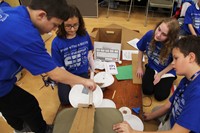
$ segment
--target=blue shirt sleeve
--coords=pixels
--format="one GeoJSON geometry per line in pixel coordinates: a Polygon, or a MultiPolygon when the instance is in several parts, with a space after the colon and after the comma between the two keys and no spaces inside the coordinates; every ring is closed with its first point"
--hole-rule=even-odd
{"type": "Polygon", "coordinates": [[[31,44],[33,45],[27,45],[19,48],[11,55],[13,58],[15,60],[25,68],[30,71],[33,75],[36,75],[48,72],[56,68],[56,66],[51,57],[47,52],[47,51],[44,47],[40,47],[36,44],[31,44]]]}
{"type": "Polygon", "coordinates": [[[184,24],[192,24],[193,22],[191,14],[193,9],[193,7],[192,6],[188,7],[188,8],[186,12],[184,20],[184,24]]]}
{"type": "Polygon", "coordinates": [[[88,40],[87,38],[89,45],[89,51],[92,50],[94,50],[94,48],[90,37],[88,33],[87,32],[87,36],[88,40]]]}
{"type": "Polygon", "coordinates": [[[61,52],[60,53],[59,43],[60,45],[59,41],[60,42],[58,38],[59,37],[55,37],[53,41],[52,40],[51,54],[52,58],[56,64],[60,67],[64,67],[64,59],[61,52]]]}
{"type": "Polygon", "coordinates": [[[137,44],[136,44],[139,50],[142,51],[146,51],[147,47],[149,44],[153,36],[153,30],[148,31],[140,40],[139,40],[137,44]]]}

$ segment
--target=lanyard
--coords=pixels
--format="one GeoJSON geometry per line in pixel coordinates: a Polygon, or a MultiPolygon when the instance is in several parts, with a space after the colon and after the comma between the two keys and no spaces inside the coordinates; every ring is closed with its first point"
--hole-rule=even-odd
{"type": "Polygon", "coordinates": [[[196,72],[190,79],[190,81],[193,81],[195,77],[199,75],[200,73],[200,71],[196,72]]]}
{"type": "MultiPolygon", "coordinates": [[[[198,76],[200,73],[200,71],[197,71],[196,73],[192,75],[192,77],[188,80],[190,81],[186,83],[184,88],[187,87],[187,86],[190,82],[194,80],[194,78],[198,76]]],[[[166,115],[166,116],[163,122],[161,123],[163,124],[169,119],[171,112],[169,111],[166,115]]],[[[180,93],[179,96],[180,97],[183,93],[184,91],[180,93]]],[[[170,108],[173,108],[173,103],[172,106],[170,108]]],[[[172,109],[170,109],[170,110],[171,110],[172,109]]]]}

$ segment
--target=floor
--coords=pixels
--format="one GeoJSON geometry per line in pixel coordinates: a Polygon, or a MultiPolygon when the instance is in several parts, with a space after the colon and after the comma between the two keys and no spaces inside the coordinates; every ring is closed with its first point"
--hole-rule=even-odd
{"type": "MultiPolygon", "coordinates": [[[[143,7],[135,7],[132,11],[129,22],[128,20],[127,22],[127,15],[126,13],[116,12],[110,12],[110,14],[108,18],[106,16],[106,8],[102,7],[99,7],[99,13],[98,18],[84,18],[87,30],[90,33],[94,27],[103,27],[114,23],[123,26],[132,30],[139,30],[141,34],[144,34],[149,30],[154,28],[157,22],[158,22],[165,17],[167,16],[165,14],[161,17],[148,18],[148,23],[146,27],[144,27],[145,16],[144,14],[145,8],[143,7]]],[[[23,74],[21,79],[17,82],[17,84],[35,96],[38,100],[45,120],[50,124],[53,122],[60,104],[58,98],[57,93],[57,89],[52,90],[51,87],[44,87],[43,89],[39,89],[43,86],[43,82],[41,76],[35,76],[31,75],[28,71],[24,70],[23,70],[22,74],[23,74]]],[[[148,112],[155,106],[165,103],[165,101],[161,102],[157,102],[156,100],[151,97],[143,97],[143,104],[149,107],[144,107],[144,112],[148,112]]],[[[12,133],[13,129],[0,117],[0,133],[12,133]]],[[[153,121],[148,123],[145,122],[145,130],[156,130],[155,122],[153,121]]],[[[49,52],[51,47],[51,42],[55,35],[54,31],[53,33],[52,31],[52,37],[46,41],[46,47],[49,52]]],[[[175,84],[178,84],[176,83],[180,80],[177,80],[175,84]]]]}

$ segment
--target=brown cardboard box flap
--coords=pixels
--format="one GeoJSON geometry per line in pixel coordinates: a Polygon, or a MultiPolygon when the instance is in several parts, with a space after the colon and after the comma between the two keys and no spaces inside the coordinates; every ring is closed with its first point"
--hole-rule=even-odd
{"type": "MultiPolygon", "coordinates": [[[[132,54],[132,64],[133,68],[132,66],[133,71],[132,69],[133,73],[133,83],[136,84],[142,84],[142,79],[138,78],[136,74],[137,69],[138,55],[139,54],[132,54]]],[[[145,70],[145,64],[147,63],[145,59],[145,62],[143,62],[143,70],[145,70]]]]}
{"type": "Polygon", "coordinates": [[[122,29],[116,28],[94,28],[91,34],[90,35],[92,38],[92,40],[102,42],[110,42],[117,43],[121,43],[122,33],[122,29]]]}

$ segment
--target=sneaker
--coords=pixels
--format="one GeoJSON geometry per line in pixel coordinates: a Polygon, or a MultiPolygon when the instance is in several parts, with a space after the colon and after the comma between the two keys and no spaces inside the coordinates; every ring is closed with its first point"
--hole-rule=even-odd
{"type": "Polygon", "coordinates": [[[45,133],[53,133],[53,125],[48,125],[47,124],[45,133]]]}

